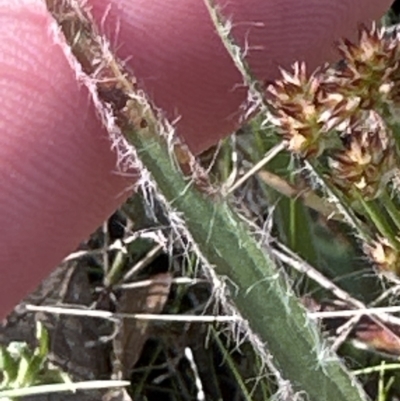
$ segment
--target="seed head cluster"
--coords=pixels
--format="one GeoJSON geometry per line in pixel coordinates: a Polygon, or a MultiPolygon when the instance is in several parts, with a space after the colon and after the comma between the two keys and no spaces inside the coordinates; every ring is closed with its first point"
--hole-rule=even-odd
{"type": "Polygon", "coordinates": [[[376,198],[379,194],[385,179],[397,165],[397,152],[393,133],[387,124],[400,103],[400,46],[397,34],[388,35],[375,27],[371,30],[361,27],[359,41],[357,45],[345,39],[337,46],[343,59],[336,67],[326,66],[308,76],[304,64],[296,64],[291,73],[282,71],[282,78],[268,88],[267,97],[271,99],[272,118],[289,150],[300,157],[314,160],[322,157],[328,160],[328,175],[333,183],[352,199],[356,191],[368,200],[376,198]]]}

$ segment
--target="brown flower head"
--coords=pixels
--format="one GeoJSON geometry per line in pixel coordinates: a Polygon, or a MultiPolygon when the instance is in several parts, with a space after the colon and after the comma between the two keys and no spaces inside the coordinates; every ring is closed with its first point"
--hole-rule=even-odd
{"type": "Polygon", "coordinates": [[[379,110],[383,105],[390,102],[396,85],[399,66],[399,58],[400,50],[398,40],[394,35],[390,36],[386,34],[383,29],[379,29],[374,26],[371,30],[363,26],[360,28],[359,43],[355,44],[346,39],[342,40],[338,47],[341,54],[344,60],[342,68],[335,69],[330,79],[331,85],[336,85],[337,91],[345,96],[357,97],[360,98],[360,107],[367,109],[372,109],[379,110]]]}
{"type": "Polygon", "coordinates": [[[293,74],[282,70],[282,78],[268,88],[268,95],[271,99],[270,103],[272,107],[273,121],[280,129],[280,133],[288,144],[289,150],[303,157],[317,157],[323,152],[327,145],[327,133],[344,120],[358,104],[345,99],[342,95],[328,92],[323,80],[323,72],[319,71],[308,77],[304,63],[300,64],[294,64],[293,74]]]}
{"type": "Polygon", "coordinates": [[[391,138],[383,121],[377,113],[370,111],[366,120],[356,122],[350,125],[343,139],[345,149],[337,152],[329,159],[329,163],[331,170],[331,177],[334,183],[340,187],[351,198],[356,194],[352,191],[357,191],[367,200],[371,200],[379,196],[380,191],[388,176],[392,172],[396,166],[396,155],[394,142],[391,138]]]}

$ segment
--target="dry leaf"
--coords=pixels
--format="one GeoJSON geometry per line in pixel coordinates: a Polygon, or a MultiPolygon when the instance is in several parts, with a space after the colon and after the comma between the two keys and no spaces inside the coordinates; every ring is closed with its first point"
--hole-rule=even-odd
{"type": "MultiPolygon", "coordinates": [[[[114,375],[120,379],[128,379],[132,368],[139,359],[142,349],[149,336],[149,322],[147,321],[126,318],[122,320],[120,329],[114,340],[114,350],[115,358],[114,375]]],[[[135,314],[139,313],[146,314],[157,314],[162,311],[169,295],[171,285],[172,277],[170,273],[161,273],[151,277],[147,286],[125,290],[120,299],[117,312],[135,314]]]]}

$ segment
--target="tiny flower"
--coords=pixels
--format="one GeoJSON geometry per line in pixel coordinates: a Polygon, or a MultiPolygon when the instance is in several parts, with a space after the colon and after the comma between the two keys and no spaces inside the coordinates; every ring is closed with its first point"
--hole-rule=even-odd
{"type": "Polygon", "coordinates": [[[359,121],[350,125],[343,138],[344,145],[344,149],[333,154],[329,161],[332,181],[348,195],[352,198],[355,190],[367,200],[371,200],[379,196],[380,192],[388,177],[396,167],[396,155],[394,142],[389,135],[386,127],[383,121],[376,112],[369,112],[367,118],[363,121],[359,121]]]}
{"type": "Polygon", "coordinates": [[[322,73],[316,72],[308,78],[304,64],[295,64],[293,75],[283,70],[281,79],[268,88],[268,95],[272,98],[270,102],[272,107],[273,121],[280,128],[280,132],[283,138],[288,144],[289,150],[303,157],[317,157],[322,153],[327,145],[326,134],[342,121],[356,105],[349,107],[349,103],[343,96],[325,92],[322,73]]]}
{"type": "Polygon", "coordinates": [[[392,246],[386,238],[380,238],[377,240],[372,242],[371,244],[365,245],[364,249],[366,253],[371,260],[374,265],[380,273],[389,274],[400,275],[400,256],[399,252],[392,246]]]}

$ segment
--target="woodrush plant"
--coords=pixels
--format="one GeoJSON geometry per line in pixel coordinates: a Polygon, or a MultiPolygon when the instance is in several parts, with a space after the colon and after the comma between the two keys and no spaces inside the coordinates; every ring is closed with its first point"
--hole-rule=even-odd
{"type": "Polygon", "coordinates": [[[296,64],[293,73],[284,72],[282,79],[268,89],[268,93],[272,95],[273,119],[283,140],[287,142],[289,151],[307,161],[312,168],[322,178],[321,182],[333,189],[342,205],[349,205],[353,212],[354,226],[360,229],[354,233],[362,240],[365,251],[380,273],[399,273],[398,263],[400,219],[398,189],[396,182],[399,171],[398,129],[396,125],[398,104],[399,81],[400,43],[397,31],[389,35],[382,29],[361,27],[358,46],[344,39],[339,48],[344,59],[340,68],[324,67],[308,77],[304,65],[296,64]]]}
{"type": "MultiPolygon", "coordinates": [[[[185,147],[174,138],[167,127],[154,112],[145,95],[138,90],[135,79],[112,54],[104,37],[100,35],[88,11],[79,2],[71,0],[47,0],[46,4],[56,23],[54,31],[56,40],[61,44],[79,80],[87,86],[104,124],[124,155],[129,155],[139,177],[137,187],[157,198],[162,203],[176,234],[185,236],[218,286],[222,277],[228,279],[220,295],[228,311],[242,314],[244,329],[265,362],[270,365],[279,382],[281,399],[300,399],[303,393],[308,400],[367,400],[364,392],[321,338],[317,328],[293,293],[284,273],[270,257],[264,246],[251,234],[248,225],[232,209],[225,199],[210,186],[208,178],[185,147]],[[60,37],[59,29],[64,36],[67,46],[60,37]]],[[[377,111],[371,112],[361,100],[346,101],[347,96],[328,89],[344,78],[331,72],[330,82],[322,85],[319,73],[308,79],[303,66],[298,66],[293,75],[287,74],[269,91],[273,98],[272,107],[284,141],[291,152],[308,161],[327,187],[336,189],[340,199],[352,206],[357,224],[371,244],[375,235],[379,233],[397,250],[396,233],[388,218],[397,210],[393,205],[387,206],[388,214],[383,221],[377,210],[393,197],[379,198],[381,187],[379,176],[385,169],[396,165],[396,158],[392,150],[392,142],[383,135],[385,124],[377,111]],[[341,126],[359,128],[361,120],[356,124],[353,117],[360,109],[364,124],[376,119],[376,127],[370,135],[359,129],[358,135],[340,133],[341,126]],[[345,168],[366,153],[371,146],[378,147],[379,153],[371,159],[368,168],[358,168],[356,177],[345,168]],[[340,146],[331,145],[329,138],[335,136],[340,146]],[[367,220],[367,224],[357,216],[361,213],[367,220]],[[329,175],[335,168],[338,173],[329,175]]],[[[251,111],[260,108],[267,114],[270,107],[244,60],[241,51],[231,39],[229,27],[211,0],[207,5],[214,22],[250,90],[252,98],[251,111]]]]}
{"type": "MultiPolygon", "coordinates": [[[[324,66],[312,74],[307,73],[304,64],[295,64],[292,72],[282,71],[282,79],[269,86],[261,106],[269,101],[272,117],[267,110],[266,120],[274,123],[283,143],[297,162],[299,168],[308,168],[311,194],[317,189],[325,196],[320,203],[327,201],[336,206],[337,211],[330,214],[336,216],[340,211],[344,220],[350,225],[369,259],[378,272],[392,279],[398,271],[399,218],[398,205],[398,105],[399,37],[396,29],[386,30],[374,28],[360,27],[359,45],[343,40],[338,47],[344,59],[337,66],[324,66]]],[[[252,75],[232,39],[226,21],[211,4],[211,11],[215,23],[228,50],[242,72],[246,82],[253,88],[260,87],[252,82],[252,75]]],[[[399,349],[398,327],[386,328],[378,318],[377,323],[380,328],[367,334],[369,343],[374,343],[383,349],[399,349]],[[377,334],[382,330],[388,334],[383,335],[377,334]]],[[[320,211],[324,208],[313,208],[320,211]]]]}

